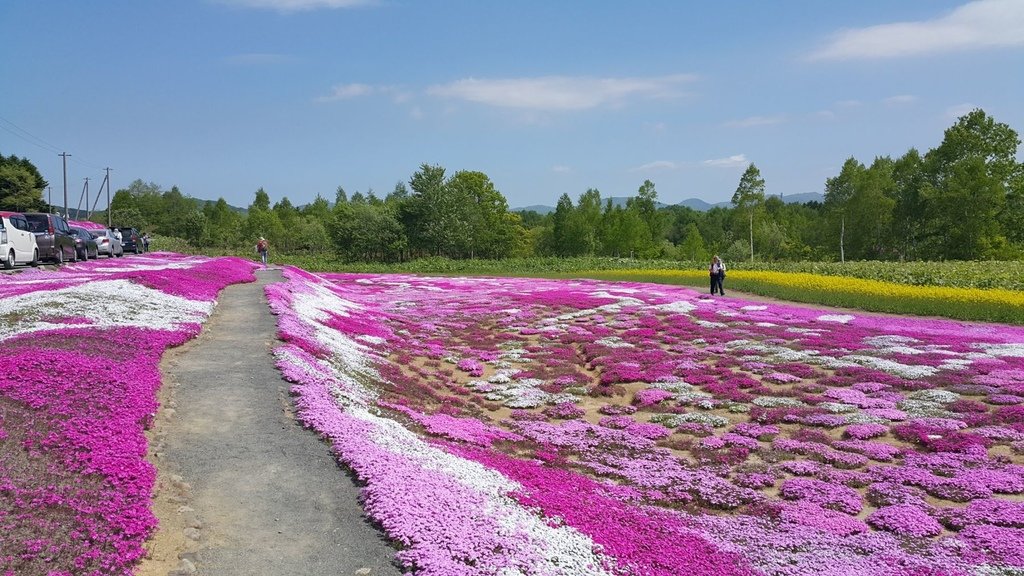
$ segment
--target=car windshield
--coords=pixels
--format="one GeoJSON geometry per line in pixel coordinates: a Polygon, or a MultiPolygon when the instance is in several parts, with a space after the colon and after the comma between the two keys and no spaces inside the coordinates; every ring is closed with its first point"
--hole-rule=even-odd
{"type": "Polygon", "coordinates": [[[48,232],[48,218],[44,215],[26,215],[26,219],[28,220],[30,232],[48,232]]]}

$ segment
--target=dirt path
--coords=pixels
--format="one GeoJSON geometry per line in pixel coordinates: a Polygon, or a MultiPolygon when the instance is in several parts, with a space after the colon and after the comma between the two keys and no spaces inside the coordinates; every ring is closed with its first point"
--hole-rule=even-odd
{"type": "Polygon", "coordinates": [[[392,563],[395,551],[376,528],[366,522],[358,501],[359,487],[336,465],[328,445],[294,421],[288,383],[282,380],[269,353],[275,341],[275,318],[269,311],[263,291],[264,284],[281,279],[278,271],[261,271],[256,283],[228,287],[220,296],[218,306],[197,339],[166,354],[162,366],[164,378],[160,412],[150,434],[150,458],[159,471],[154,507],[161,528],[148,545],[150,554],[137,573],[145,576],[191,574],[220,575],[381,575],[402,573],[392,563]]]}

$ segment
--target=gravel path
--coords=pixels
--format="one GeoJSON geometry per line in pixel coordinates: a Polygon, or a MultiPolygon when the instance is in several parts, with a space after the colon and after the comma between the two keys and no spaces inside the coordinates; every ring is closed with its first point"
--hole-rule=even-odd
{"type": "Polygon", "coordinates": [[[328,445],[294,421],[288,383],[282,380],[269,353],[276,339],[275,317],[269,312],[262,286],[281,279],[279,271],[258,271],[258,282],[227,287],[199,337],[179,349],[169,351],[162,366],[165,379],[162,408],[150,436],[151,458],[160,470],[154,507],[162,525],[150,546],[150,559],[143,563],[139,574],[274,575],[385,575],[402,573],[392,563],[395,551],[379,530],[366,521],[358,501],[359,487],[334,461],[328,445]]]}

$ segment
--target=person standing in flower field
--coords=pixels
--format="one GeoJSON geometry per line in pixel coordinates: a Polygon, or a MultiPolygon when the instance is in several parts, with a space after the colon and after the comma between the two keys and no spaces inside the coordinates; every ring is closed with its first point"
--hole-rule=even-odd
{"type": "Polygon", "coordinates": [[[716,293],[716,289],[723,297],[724,295],[723,282],[725,277],[726,267],[718,255],[715,255],[712,260],[709,270],[710,280],[710,292],[712,295],[716,293]]]}
{"type": "Polygon", "coordinates": [[[268,261],[268,242],[264,237],[260,236],[258,241],[256,245],[256,249],[260,256],[263,265],[266,266],[268,261]]]}

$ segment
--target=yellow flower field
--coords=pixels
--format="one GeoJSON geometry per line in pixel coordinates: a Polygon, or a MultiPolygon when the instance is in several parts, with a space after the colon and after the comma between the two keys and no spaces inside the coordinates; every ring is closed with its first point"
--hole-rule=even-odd
{"type": "MultiPolygon", "coordinates": [[[[805,273],[733,270],[728,272],[725,283],[726,293],[731,289],[793,301],[905,314],[934,315],[959,319],[1003,322],[1024,324],[1024,292],[1001,289],[980,289],[934,286],[918,286],[839,276],[829,276],[805,273]]],[[[708,273],[704,270],[644,270],[593,271],[579,274],[586,277],[701,286],[708,286],[708,273]]]]}

